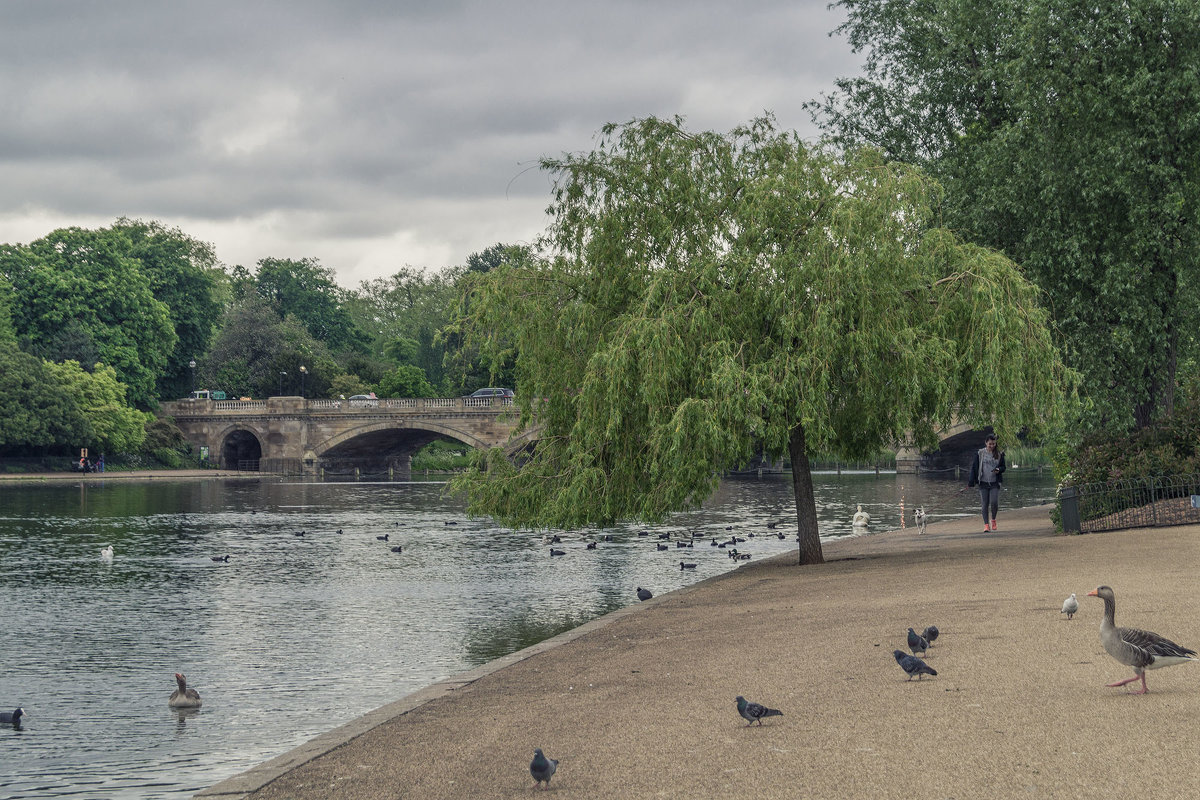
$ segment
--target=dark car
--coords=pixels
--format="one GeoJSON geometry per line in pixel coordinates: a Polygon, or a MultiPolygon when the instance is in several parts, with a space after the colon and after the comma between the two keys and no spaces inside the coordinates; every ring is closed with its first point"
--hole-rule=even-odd
{"type": "Polygon", "coordinates": [[[491,397],[506,399],[510,399],[514,397],[514,393],[511,389],[495,387],[481,388],[465,398],[468,399],[493,398],[491,397]]]}

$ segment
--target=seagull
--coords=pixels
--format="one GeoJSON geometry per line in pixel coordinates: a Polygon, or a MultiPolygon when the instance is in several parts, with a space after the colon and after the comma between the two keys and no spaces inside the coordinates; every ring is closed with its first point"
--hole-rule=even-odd
{"type": "Polygon", "coordinates": [[[1066,613],[1068,620],[1072,619],[1074,614],[1078,612],[1079,606],[1075,593],[1071,593],[1064,602],[1060,613],[1066,613]]]}
{"type": "Polygon", "coordinates": [[[0,712],[0,724],[10,724],[18,727],[20,719],[24,714],[23,708],[18,707],[13,712],[0,712]]]}
{"type": "Polygon", "coordinates": [[[908,655],[899,650],[894,650],[893,655],[896,661],[908,675],[910,681],[915,675],[920,681],[925,673],[934,676],[938,675],[937,671],[930,667],[921,659],[913,655],[908,655]]]}
{"type": "Polygon", "coordinates": [[[1118,687],[1140,680],[1142,687],[1136,694],[1144,694],[1148,691],[1145,678],[1145,671],[1187,662],[1199,660],[1196,651],[1177,644],[1155,633],[1138,629],[1115,626],[1115,594],[1111,587],[1101,586],[1087,594],[1103,599],[1105,604],[1104,616],[1100,626],[1100,638],[1106,652],[1119,662],[1133,668],[1135,673],[1133,677],[1106,685],[1110,687],[1118,687]]]}
{"type": "Polygon", "coordinates": [[[535,788],[549,788],[548,787],[551,777],[555,774],[559,760],[546,758],[541,749],[537,748],[534,752],[534,757],[531,762],[529,767],[531,775],[535,780],[535,788]],[[541,787],[543,780],[547,786],[541,787]]]}
{"type": "Polygon", "coordinates": [[[773,716],[782,716],[782,712],[778,710],[769,708],[755,702],[749,702],[742,696],[737,696],[736,700],[738,713],[749,722],[747,727],[757,722],[760,727],[763,718],[773,716]]]}
{"type": "Polygon", "coordinates": [[[857,512],[853,515],[852,524],[855,527],[865,527],[869,525],[870,519],[870,515],[862,510],[861,504],[857,504],[857,512]]]}
{"type": "Polygon", "coordinates": [[[637,587],[637,596],[640,601],[645,601],[651,599],[653,596],[650,590],[645,589],[641,587],[637,587]]]}
{"type": "Polygon", "coordinates": [[[907,634],[907,644],[913,656],[919,651],[925,654],[928,648],[928,641],[922,636],[915,633],[914,629],[910,627],[907,634]]]}
{"type": "Polygon", "coordinates": [[[928,645],[932,646],[932,643],[937,639],[940,634],[939,629],[935,626],[932,625],[925,628],[921,635],[926,641],[928,645]]]}
{"type": "Polygon", "coordinates": [[[175,678],[179,687],[170,696],[168,700],[169,707],[178,708],[199,708],[202,703],[200,696],[196,690],[187,687],[185,676],[180,673],[175,673],[175,678]]]}
{"type": "Polygon", "coordinates": [[[111,544],[101,549],[100,554],[100,558],[105,561],[112,561],[114,557],[114,550],[111,544]]]}

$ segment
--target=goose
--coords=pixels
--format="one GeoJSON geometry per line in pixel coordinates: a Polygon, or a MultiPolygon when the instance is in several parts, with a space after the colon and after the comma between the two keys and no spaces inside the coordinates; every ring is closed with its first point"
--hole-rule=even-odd
{"type": "Polygon", "coordinates": [[[105,561],[112,561],[114,557],[114,550],[111,544],[101,549],[100,554],[100,558],[105,561]]]}
{"type": "Polygon", "coordinates": [[[861,504],[857,504],[857,512],[853,515],[852,524],[855,527],[865,527],[869,525],[870,519],[870,515],[862,510],[861,504]]]}
{"type": "Polygon", "coordinates": [[[200,696],[196,690],[187,687],[185,675],[179,673],[175,673],[175,678],[179,687],[170,696],[168,700],[169,707],[178,708],[199,708],[202,703],[200,696]]]}
{"type": "Polygon", "coordinates": [[[1104,616],[1100,626],[1100,638],[1106,652],[1119,662],[1133,668],[1136,675],[1124,680],[1108,684],[1107,687],[1118,687],[1140,680],[1142,689],[1132,694],[1144,694],[1148,691],[1145,678],[1145,671],[1187,662],[1199,660],[1196,651],[1179,645],[1153,632],[1132,628],[1119,627],[1115,625],[1115,595],[1112,588],[1105,585],[1091,591],[1087,595],[1101,598],[1105,604],[1104,616]]]}

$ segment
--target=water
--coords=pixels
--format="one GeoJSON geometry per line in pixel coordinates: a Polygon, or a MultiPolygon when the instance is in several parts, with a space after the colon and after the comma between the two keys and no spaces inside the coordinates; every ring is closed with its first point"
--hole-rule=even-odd
{"type": "MultiPolygon", "coordinates": [[[[0,726],[0,797],[183,798],[425,685],[512,652],[632,602],[637,585],[661,594],[736,567],[709,540],[728,538],[728,525],[748,540],[738,548],[759,558],[795,549],[794,528],[785,528],[789,540],[767,537],[767,521],[795,520],[789,475],[727,480],[702,510],[677,515],[652,533],[696,531],[696,547],[657,551],[655,536],[637,536],[640,526],[561,534],[565,556],[551,558],[543,533],[515,532],[466,515],[435,483],[294,483],[260,480],[0,486],[0,609],[4,620],[0,651],[0,710],[26,709],[21,730],[0,726]],[[200,710],[175,711],[166,706],[178,670],[205,698],[200,710]],[[607,532],[616,538],[588,552],[583,543],[607,532]],[[111,564],[100,560],[99,550],[112,543],[116,554],[111,564]],[[680,571],[679,560],[698,563],[696,570],[680,571]]],[[[898,499],[933,510],[932,521],[975,513],[976,492],[961,492],[962,483],[888,474],[814,475],[823,538],[851,535],[850,520],[858,502],[871,514],[875,531],[898,526],[898,499]]],[[[1045,502],[1054,495],[1050,477],[1009,471],[1002,509],[1045,502]]]]}

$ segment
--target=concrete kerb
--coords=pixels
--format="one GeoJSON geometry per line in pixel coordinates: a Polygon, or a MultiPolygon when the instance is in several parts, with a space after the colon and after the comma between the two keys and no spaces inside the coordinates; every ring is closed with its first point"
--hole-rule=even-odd
{"type": "MultiPolygon", "coordinates": [[[[669,598],[677,599],[715,582],[728,579],[736,570],[698,581],[690,585],[614,611],[536,644],[432,684],[376,709],[259,765],[222,781],[194,795],[195,798],[221,798],[225,800],[239,800],[247,797],[288,772],[342,746],[385,723],[450,694],[486,676],[549,650],[562,646],[669,598]]],[[[786,553],[758,561],[755,566],[773,563],[795,561],[796,553],[786,553]]]]}

